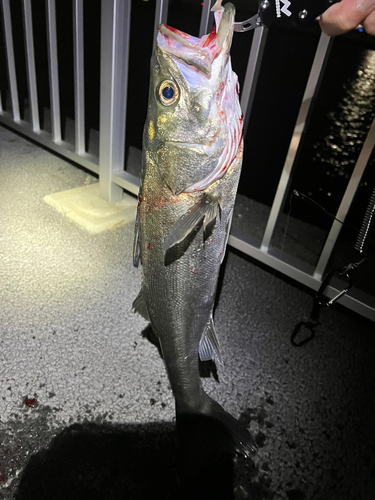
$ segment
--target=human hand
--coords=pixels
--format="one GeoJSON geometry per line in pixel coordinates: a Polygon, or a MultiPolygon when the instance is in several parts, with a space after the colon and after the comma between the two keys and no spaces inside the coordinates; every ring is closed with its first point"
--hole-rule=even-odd
{"type": "Polygon", "coordinates": [[[320,18],[320,25],[323,32],[330,36],[334,36],[348,32],[356,28],[359,24],[363,25],[365,32],[371,35],[375,35],[375,0],[341,0],[340,2],[333,5],[322,14],[320,18]]]}

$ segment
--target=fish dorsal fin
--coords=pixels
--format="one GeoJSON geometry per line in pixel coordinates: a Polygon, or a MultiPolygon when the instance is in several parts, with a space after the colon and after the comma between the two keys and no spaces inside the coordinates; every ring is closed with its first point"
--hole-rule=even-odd
{"type": "Polygon", "coordinates": [[[142,290],[141,290],[136,298],[133,303],[132,308],[133,311],[136,312],[142,316],[146,321],[150,321],[150,320],[146,304],[143,297],[142,290]]]}
{"type": "Polygon", "coordinates": [[[195,204],[175,222],[170,233],[165,239],[163,247],[164,252],[166,252],[170,249],[183,241],[203,222],[205,234],[205,238],[211,229],[212,233],[212,225],[216,219],[218,201],[205,196],[203,196],[200,201],[195,204]]]}
{"type": "Polygon", "coordinates": [[[201,339],[199,346],[199,356],[201,361],[205,361],[212,360],[218,362],[222,365],[223,364],[222,359],[220,354],[219,343],[217,338],[213,320],[212,315],[204,333],[201,339]]]}

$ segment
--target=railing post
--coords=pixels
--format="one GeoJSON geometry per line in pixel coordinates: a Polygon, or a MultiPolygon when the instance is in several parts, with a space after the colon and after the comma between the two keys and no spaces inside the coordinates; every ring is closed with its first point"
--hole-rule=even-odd
{"type": "Polygon", "coordinates": [[[271,240],[279,215],[282,210],[285,198],[286,198],[292,177],[292,172],[297,154],[300,144],[302,133],[304,130],[313,97],[318,92],[332,43],[332,40],[322,32],[319,42],[308,80],[291,141],[284,166],[266,227],[261,246],[262,251],[268,252],[271,240]]]}
{"type": "Polygon", "coordinates": [[[55,0],[47,0],[47,27],[48,49],[48,65],[49,69],[50,91],[51,122],[52,132],[52,140],[57,143],[61,143],[61,129],[60,106],[59,80],[58,73],[57,33],[56,22],[56,7],[55,0]]]}
{"type": "Polygon", "coordinates": [[[37,87],[34,46],[33,29],[32,21],[31,0],[23,0],[24,25],[25,33],[25,44],[27,67],[28,86],[29,92],[29,97],[31,112],[31,118],[32,130],[37,133],[40,131],[40,125],[38,104],[37,87]]]}
{"type": "Polygon", "coordinates": [[[203,36],[208,33],[208,31],[212,28],[213,20],[213,13],[211,13],[211,6],[212,0],[204,0],[203,4],[202,5],[202,11],[200,24],[199,35],[199,39],[203,36]]]}
{"type": "Polygon", "coordinates": [[[168,0],[156,0],[155,17],[154,24],[154,28],[153,47],[154,45],[157,37],[159,24],[164,24],[167,22],[168,8],[168,0]]]}
{"type": "Polygon", "coordinates": [[[9,0],[3,0],[2,4],[3,8],[3,14],[4,28],[7,62],[9,81],[10,95],[12,107],[13,119],[16,123],[20,121],[20,114],[18,93],[17,84],[15,65],[14,51],[10,7],[9,0]]]}
{"type": "Polygon", "coordinates": [[[112,181],[113,174],[123,171],[124,160],[127,88],[130,21],[130,0],[102,0],[101,9],[101,64],[100,87],[100,152],[99,156],[100,184],[100,196],[110,202],[119,201],[122,197],[122,188],[116,185],[112,181]]]}
{"type": "Polygon", "coordinates": [[[254,31],[245,78],[243,88],[241,92],[241,107],[243,114],[243,125],[244,137],[246,134],[247,130],[255,93],[261,65],[268,32],[268,28],[258,27],[254,31]]]}
{"type": "Polygon", "coordinates": [[[83,19],[83,0],[73,0],[73,25],[74,47],[74,67],[75,109],[75,149],[77,154],[81,154],[85,152],[85,113],[84,90],[84,35],[83,30],[84,26],[83,19]]]}

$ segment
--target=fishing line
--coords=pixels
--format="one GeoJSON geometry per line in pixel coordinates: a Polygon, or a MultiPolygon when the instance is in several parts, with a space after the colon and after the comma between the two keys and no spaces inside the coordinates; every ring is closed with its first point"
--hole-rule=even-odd
{"type": "MultiPolygon", "coordinates": [[[[360,235],[362,230],[358,228],[349,224],[345,221],[342,221],[336,217],[333,213],[329,212],[325,207],[317,202],[312,198],[305,194],[295,189],[294,189],[291,195],[291,201],[294,195],[309,203],[313,206],[319,209],[339,223],[344,226],[353,230],[360,235]]],[[[375,242],[374,238],[369,238],[368,241],[375,242]]],[[[291,213],[291,207],[290,209],[288,215],[291,213]]]]}

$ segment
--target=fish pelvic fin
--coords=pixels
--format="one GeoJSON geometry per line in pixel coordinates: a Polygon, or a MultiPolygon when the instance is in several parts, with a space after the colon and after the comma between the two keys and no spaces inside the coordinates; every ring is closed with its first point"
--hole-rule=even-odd
{"type": "Polygon", "coordinates": [[[207,361],[212,360],[222,365],[223,363],[220,353],[220,349],[219,344],[216,333],[212,316],[203,335],[200,342],[199,347],[199,356],[202,361],[207,361]]]}
{"type": "Polygon", "coordinates": [[[204,238],[207,239],[214,229],[219,202],[217,199],[205,195],[175,222],[169,235],[165,238],[163,248],[165,253],[172,248],[182,242],[192,234],[203,224],[204,228],[204,238]]]}
{"type": "Polygon", "coordinates": [[[141,315],[146,321],[150,322],[150,320],[148,310],[143,295],[142,290],[141,290],[136,298],[133,303],[132,308],[133,311],[141,315]]]}

